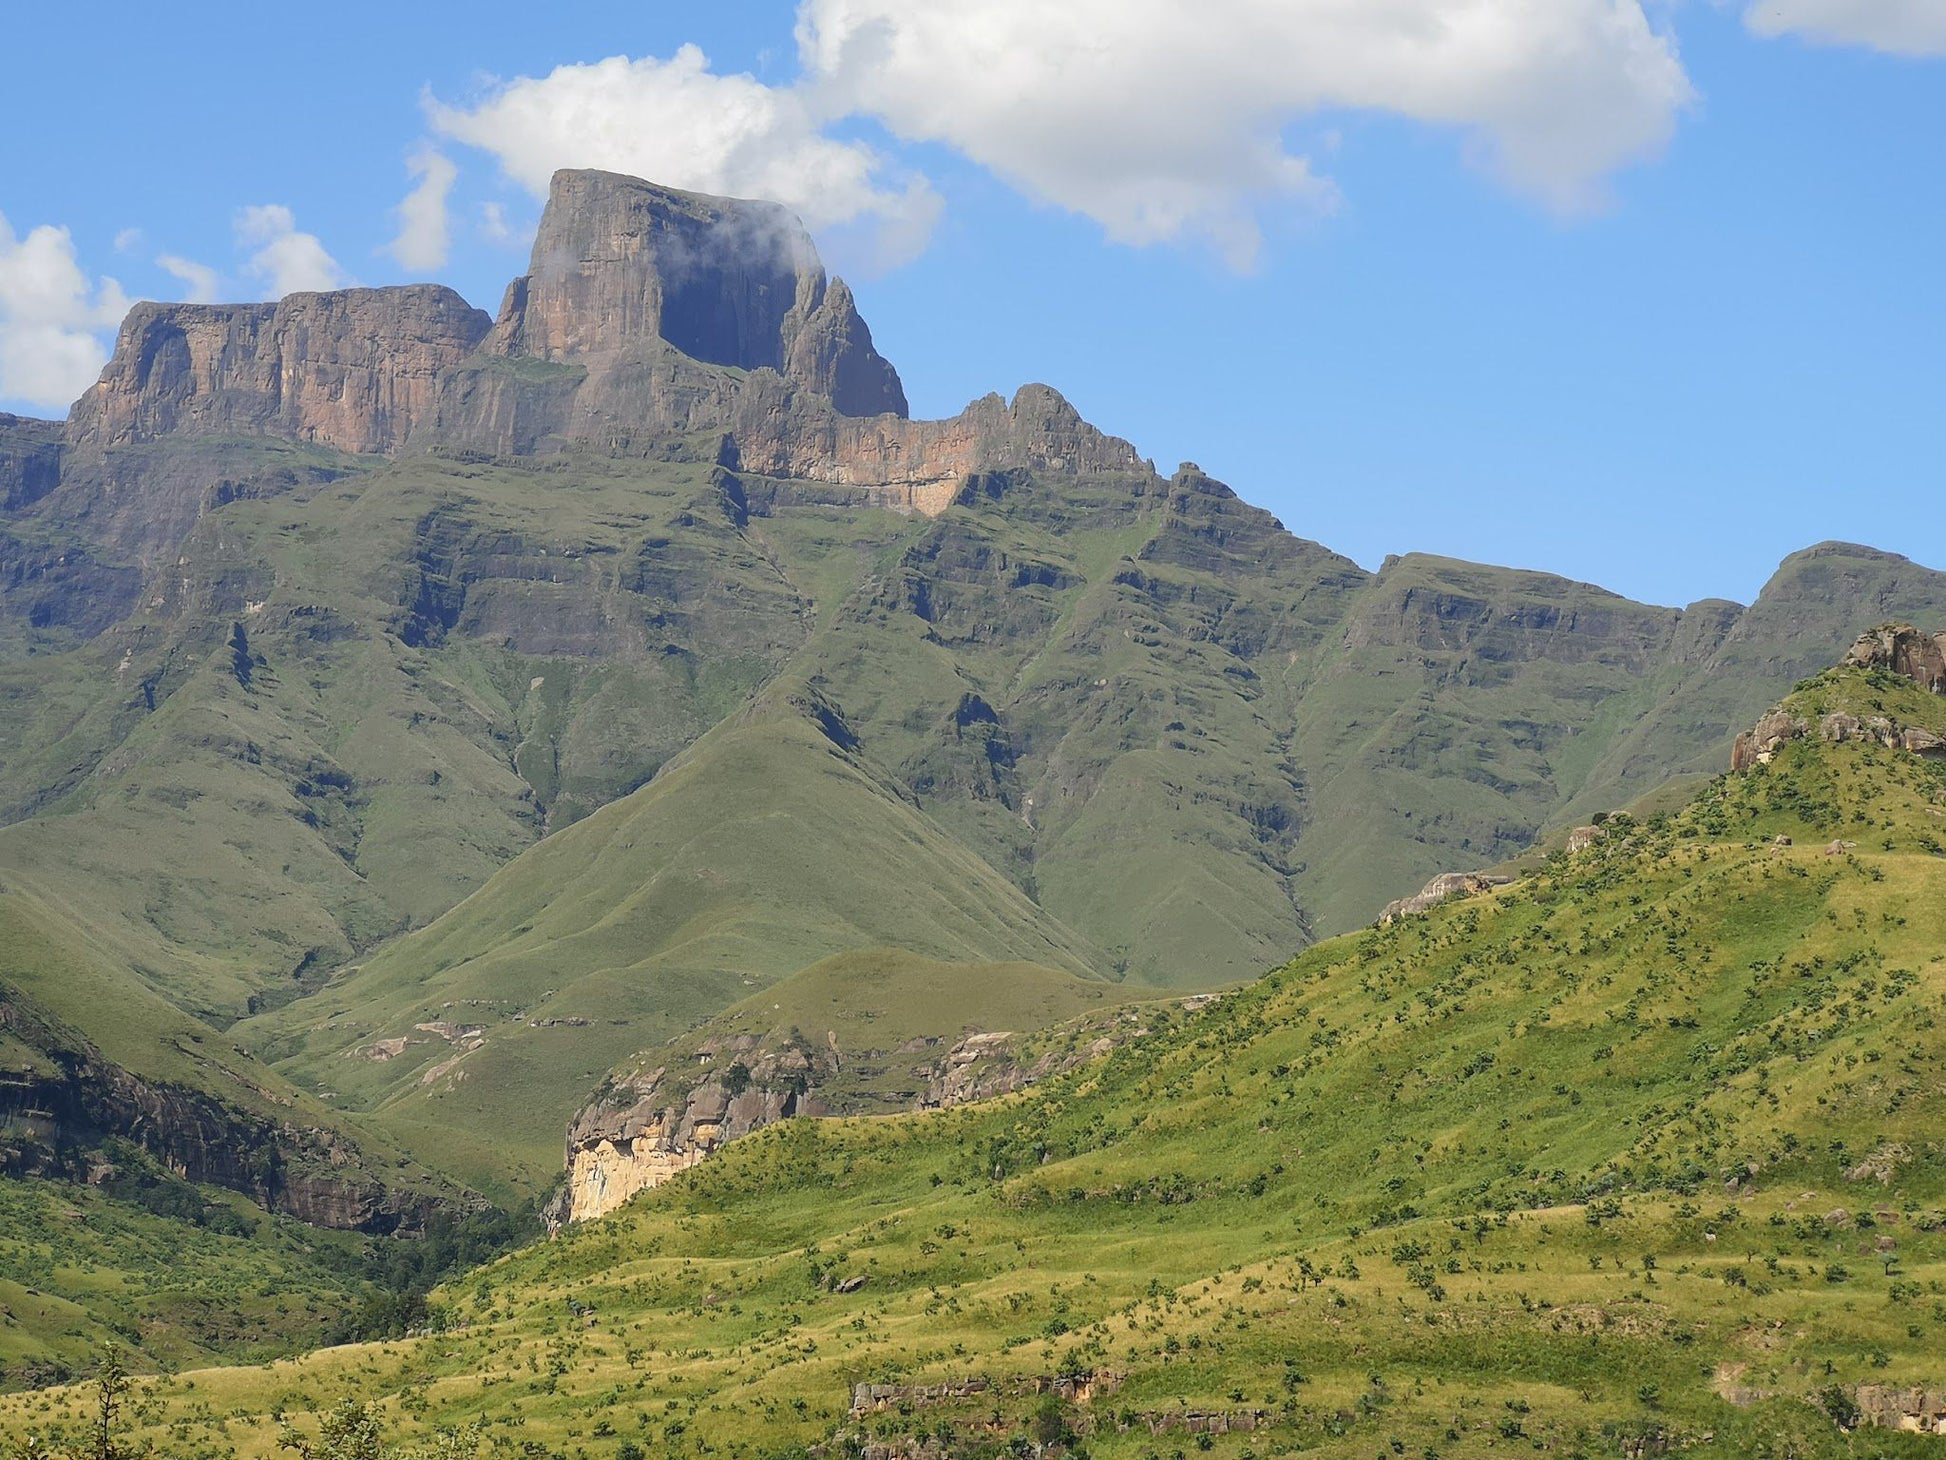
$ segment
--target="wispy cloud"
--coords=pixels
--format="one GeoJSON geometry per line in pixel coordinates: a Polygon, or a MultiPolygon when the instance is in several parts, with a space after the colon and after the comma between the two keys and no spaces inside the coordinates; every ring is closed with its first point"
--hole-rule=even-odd
{"type": "Polygon", "coordinates": [[[409,270],[426,271],[440,268],[446,263],[450,252],[450,228],[448,197],[459,171],[449,158],[430,148],[423,148],[408,159],[408,173],[418,181],[398,207],[399,232],[386,249],[398,263],[409,270]]]}
{"type": "Polygon", "coordinates": [[[220,276],[215,269],[178,255],[164,254],[154,260],[158,266],[181,282],[185,289],[184,302],[203,304],[218,302],[221,290],[220,276]]]}
{"type": "Polygon", "coordinates": [[[877,228],[909,254],[922,247],[939,212],[939,196],[924,178],[900,172],[864,142],[831,138],[806,92],[769,87],[746,75],[716,75],[701,50],[686,45],[668,59],[614,57],[590,64],[561,66],[544,77],[507,81],[471,107],[429,102],[430,121],[438,134],[493,154],[507,174],[538,196],[545,194],[552,172],[561,167],[604,167],[694,191],[777,200],[791,207],[813,228],[862,222],[877,228]]]}

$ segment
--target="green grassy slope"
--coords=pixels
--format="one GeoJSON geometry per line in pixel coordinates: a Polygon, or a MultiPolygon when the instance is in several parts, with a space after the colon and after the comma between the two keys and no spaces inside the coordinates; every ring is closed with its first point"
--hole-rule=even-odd
{"type": "MultiPolygon", "coordinates": [[[[68,1164],[92,1161],[103,1140],[123,1140],[146,1148],[152,1158],[281,1207],[320,1211],[362,1189],[394,1211],[438,1201],[467,1203],[468,1193],[411,1159],[386,1135],[326,1106],[254,1058],[239,1042],[182,1012],[146,988],[66,916],[11,887],[0,889],[0,1101],[0,1126],[22,1118],[42,1134],[28,1146],[68,1164]]],[[[0,1130],[0,1151],[11,1160],[12,1130],[0,1130]]],[[[44,1164],[42,1154],[24,1157],[28,1170],[44,1164]]]]}
{"type": "MultiPolygon", "coordinates": [[[[321,1407],[347,1391],[371,1397],[400,1436],[471,1417],[537,1454],[609,1456],[625,1441],[673,1454],[769,1455],[839,1434],[979,1453],[1033,1422],[1035,1379],[1097,1375],[1098,1392],[1049,1414],[1105,1457],[1188,1448],[1185,1413],[1252,1414],[1262,1427],[1195,1442],[1216,1454],[1613,1454],[1644,1444],[1706,1455],[1922,1454],[1928,1441],[1878,1432],[1848,1444],[1826,1414],[1830,1393],[1937,1382],[1946,1277],[1946,1173],[1936,1138],[1946,1107],[1937,1071],[1946,979],[1946,766],[1871,745],[1790,743],[1767,768],[1714,783],[1676,817],[1615,825],[1595,847],[1503,891],[1322,945],[1195,1017],[1154,1015],[1152,1034],[1024,1096],[930,1116],[786,1124],[750,1138],[620,1213],[456,1283],[443,1298],[455,1332],[417,1343],[331,1352],[276,1370],[230,1369],[155,1388],[150,1433],[206,1442],[214,1409],[239,1455],[270,1454],[272,1408],[321,1407]],[[960,1402],[893,1397],[881,1413],[847,1416],[850,1385],[978,1378],[994,1387],[960,1402]]],[[[1946,731],[1946,704],[1901,681],[1846,671],[1806,686],[1796,709],[1864,711],[1946,731]]]]}
{"type": "MultiPolygon", "coordinates": [[[[678,463],[584,463],[571,472],[542,473],[424,459],[378,466],[346,460],[321,479],[283,480],[288,449],[266,444],[223,460],[246,480],[188,524],[173,567],[126,620],[84,640],[9,622],[0,640],[0,694],[14,735],[0,758],[0,804],[31,818],[0,829],[0,870],[82,918],[175,1003],[219,1023],[299,994],[314,978],[388,935],[444,912],[540,835],[626,792],[750,696],[802,638],[801,606],[770,564],[740,536],[712,468],[678,463]]],[[[75,534],[59,492],[39,505],[48,520],[9,527],[75,534]]]]}
{"type": "Polygon", "coordinates": [[[88,1372],[102,1342],[122,1344],[142,1367],[197,1368],[220,1362],[252,1362],[315,1347],[362,1292],[357,1276],[362,1239],[268,1216],[241,1197],[206,1188],[198,1194],[207,1201],[200,1223],[153,1212],[90,1187],[28,1178],[0,1182],[0,1390],[42,1386],[88,1372]]]}
{"type": "Polygon", "coordinates": [[[1023,1049],[1034,1047],[1031,1035],[1091,1027],[1121,1010],[1157,1000],[1153,989],[1122,986],[1031,963],[943,963],[891,947],[834,954],[725,1009],[668,1043],[637,1052],[612,1074],[621,1083],[659,1069],[696,1071],[695,1080],[735,1060],[749,1067],[792,1042],[808,1043],[817,1064],[813,1094],[832,1114],[879,1114],[913,1109],[957,1042],[972,1034],[1011,1034],[1023,1049]],[[709,1066],[698,1067],[703,1053],[712,1055],[709,1066]]]}
{"type": "Polygon", "coordinates": [[[831,955],[888,945],[950,963],[1020,960],[1085,975],[1100,957],[922,815],[848,747],[846,728],[814,696],[779,693],[766,708],[716,730],[649,786],[539,844],[431,928],[391,946],[307,1003],[271,1013],[238,1030],[284,1069],[345,1107],[364,1110],[410,1145],[471,1179],[544,1185],[557,1172],[562,1125],[604,1072],[634,1051],[663,1041],[758,989],[831,955]],[[477,1025],[479,1040],[417,1025],[477,1025]],[[384,1059],[383,1038],[408,1041],[384,1059]]]}

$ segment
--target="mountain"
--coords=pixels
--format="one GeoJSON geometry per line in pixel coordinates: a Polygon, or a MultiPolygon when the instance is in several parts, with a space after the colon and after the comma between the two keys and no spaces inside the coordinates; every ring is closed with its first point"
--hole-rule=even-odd
{"type": "MultiPolygon", "coordinates": [[[[378,1349],[331,1349],[273,1369],[222,1368],[156,1381],[129,1436],[260,1450],[286,1421],[308,1436],[340,1395],[366,1402],[379,1432],[415,1444],[440,1424],[514,1425],[531,1452],[783,1454],[805,1448],[916,1460],[1040,1443],[1066,1451],[1369,1454],[1926,1455],[1936,1443],[1941,1314],[1932,1294],[1946,1261],[1940,1006],[1946,992],[1946,721],[1946,638],[1888,625],[1756,720],[1738,761],[1669,815],[1612,817],[1515,883],[1315,945],[1264,977],[1187,1014],[1166,1001],[1133,1008],[1140,1027],[1101,1056],[1020,1095],[920,1116],[775,1123],[626,1206],[449,1286],[434,1297],[445,1330],[378,1349]]],[[[0,1405],[7,1421],[82,1426],[86,1394],[0,1405]]]]}
{"type": "Polygon", "coordinates": [[[1318,937],[1359,925],[1436,873],[1500,863],[1543,834],[1720,763],[1736,731],[1873,621],[1946,614],[1946,576],[1874,549],[1827,543],[1787,562],[1756,604],[1658,608],[1544,575],[1409,555],[1371,572],[1297,535],[1188,463],[1167,478],[1043,385],[976,401],[950,421],[915,421],[850,292],[784,210],[587,171],[558,176],[529,265],[492,319],[437,285],[293,295],[275,304],[138,306],[106,370],[64,423],[0,421],[0,882],[83,934],[131,999],[157,997],[332,1104],[341,1122],[504,1194],[546,1185],[562,1128],[601,1078],[764,987],[834,956],[889,948],[909,967],[1028,965],[1143,988],[1203,989],[1244,981],[1318,937]]]}

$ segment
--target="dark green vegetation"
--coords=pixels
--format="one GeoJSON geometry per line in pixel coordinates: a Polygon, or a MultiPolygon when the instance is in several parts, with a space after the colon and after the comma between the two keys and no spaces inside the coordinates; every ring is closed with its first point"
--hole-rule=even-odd
{"type": "MultiPolygon", "coordinates": [[[[1946,1326],[1946,1179],[1940,1021],[1946,1009],[1946,766],[1899,751],[1809,738],[1784,745],[1771,765],[1713,783],[1675,816],[1609,820],[1605,837],[1509,888],[1321,945],[1194,1016],[1153,1010],[1150,1035],[1019,1097],[930,1115],[772,1126],[605,1220],[510,1257],[433,1295],[447,1330],[437,1338],[334,1351],[270,1370],[228,1370],[147,1385],[142,1433],[194,1452],[269,1454],[276,1412],[322,1411],[352,1392],[401,1440],[476,1419],[508,1453],[770,1455],[841,1434],[918,1453],[996,1453],[1010,1435],[1069,1432],[1096,1455],[1223,1454],[1632,1454],[1643,1444],[1709,1455],[1924,1454],[1933,1440],[1840,1428],[1912,1384],[1934,1384],[1946,1326]],[[964,1398],[893,1389],[852,1415],[852,1385],[954,1384],[985,1381],[964,1398]],[[1223,1417],[1206,1444],[1186,1417],[1223,1417]]],[[[1841,710],[1946,731],[1946,702],[1891,676],[1847,670],[1808,683],[1790,707],[1809,717],[1841,710]]],[[[80,1395],[13,1401],[10,1422],[78,1426],[80,1395]]]]}

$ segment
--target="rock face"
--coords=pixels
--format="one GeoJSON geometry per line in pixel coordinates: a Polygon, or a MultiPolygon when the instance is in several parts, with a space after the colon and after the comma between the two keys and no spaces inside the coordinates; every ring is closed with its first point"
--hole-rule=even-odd
{"type": "Polygon", "coordinates": [[[692,1084],[663,1067],[616,1087],[584,1109],[569,1128],[567,1139],[567,1184],[549,1217],[554,1224],[592,1219],[613,1211],[639,1192],[656,1187],[708,1157],[727,1142],[791,1116],[826,1114],[824,1105],[808,1092],[829,1056],[805,1046],[758,1054],[753,1040],[749,1050],[718,1052],[743,1054],[751,1064],[733,1060],[723,1075],[709,1075],[692,1084]]]}
{"type": "Polygon", "coordinates": [[[1760,764],[1768,764],[1781,745],[1809,734],[1810,727],[1803,719],[1781,709],[1774,709],[1759,720],[1753,729],[1739,735],[1732,748],[1732,771],[1741,772],[1760,764]]]}
{"type": "Polygon", "coordinates": [[[124,320],[111,363],[70,414],[68,444],[77,449],[126,446],[176,434],[207,436],[274,436],[358,454],[391,454],[399,450],[436,393],[438,378],[478,346],[491,322],[451,290],[437,285],[292,294],[276,304],[217,305],[139,303],[124,320]]]}
{"type": "Polygon", "coordinates": [[[52,1027],[0,986],[0,1028],[42,1053],[52,1073],[10,1073],[0,1083],[0,1175],[43,1174],[80,1178],[96,1162],[91,1154],[105,1136],[118,1136],[137,1144],[183,1180],[241,1191],[264,1207],[318,1226],[378,1234],[417,1232],[445,1203],[430,1193],[389,1187],[360,1171],[355,1153],[330,1131],[270,1121],[226,1105],[198,1090],[137,1076],[109,1060],[88,1043],[52,1027]]]}
{"type": "MultiPolygon", "coordinates": [[[[526,274],[511,284],[495,321],[440,285],[293,295],[274,305],[138,305],[125,320],[111,364],[71,413],[64,439],[104,498],[124,497],[105,451],[174,437],[277,438],[362,455],[394,455],[407,448],[500,458],[554,455],[570,449],[617,456],[668,453],[674,440],[757,475],[829,485],[856,499],[932,515],[944,509],[975,473],[1031,467],[1137,474],[1149,470],[1131,446],[1094,430],[1052,389],[1030,385],[1009,403],[991,395],[950,421],[912,422],[897,371],[879,354],[848,286],[827,276],[803,226],[778,204],[708,197],[596,170],[557,173],[526,274]]],[[[0,510],[36,500],[59,482],[61,444],[0,419],[0,510]]],[[[170,549],[195,513],[168,511],[170,549]]],[[[146,463],[145,474],[168,476],[166,464],[146,463]]]]}
{"type": "MultiPolygon", "coordinates": [[[[907,403],[896,371],[879,354],[844,282],[828,282],[810,237],[792,214],[776,204],[718,198],[675,190],[611,173],[573,170],[556,173],[526,276],[514,281],[482,352],[491,357],[581,366],[588,374],[578,388],[569,434],[584,440],[605,420],[637,427],[651,420],[680,430],[703,427],[695,412],[673,409],[668,351],[690,362],[748,372],[769,369],[848,416],[907,415],[907,403]]],[[[733,388],[703,392],[718,410],[735,394],[733,388]]]]}
{"type": "Polygon", "coordinates": [[[0,511],[8,511],[30,505],[51,491],[59,483],[63,430],[59,423],[23,418],[0,412],[0,511]]]}
{"type": "Polygon", "coordinates": [[[1382,927],[1402,917],[1424,912],[1456,896],[1470,896],[1510,884],[1512,879],[1502,875],[1483,873],[1447,873],[1432,879],[1419,894],[1395,901],[1385,908],[1378,921],[1382,927]]]}
{"type": "Polygon", "coordinates": [[[726,464],[754,475],[829,483],[850,488],[883,503],[933,516],[947,508],[977,474],[1020,468],[1048,468],[1098,474],[1145,472],[1146,465],[1132,447],[1089,426],[1059,393],[1044,385],[1025,385],[1010,404],[996,394],[977,400],[958,416],[944,421],[917,422],[881,416],[869,419],[849,418],[776,378],[753,377],[738,398],[726,449],[726,464]]]}
{"type": "Polygon", "coordinates": [[[645,344],[664,341],[695,361],[747,370],[769,367],[834,400],[849,414],[906,413],[906,402],[895,371],[878,355],[842,281],[829,286],[812,241],[794,216],[779,205],[683,192],[613,173],[569,170],[555,174],[527,275],[514,281],[484,349],[488,354],[557,362],[625,357],[645,344]]]}
{"type": "Polygon", "coordinates": [[[1882,669],[1913,680],[1931,693],[1946,694],[1946,634],[1928,635],[1906,624],[1884,624],[1860,636],[1846,656],[1845,664],[1864,669],[1882,669]]]}
{"type": "Polygon", "coordinates": [[[1903,1389],[1879,1385],[1860,1385],[1855,1393],[1859,1423],[1871,1426],[1914,1433],[1946,1435],[1946,1389],[1917,1386],[1903,1389]]]}
{"type": "Polygon", "coordinates": [[[774,204],[706,197],[603,172],[563,171],[555,177],[527,276],[515,281],[478,356],[450,374],[417,442],[423,446],[504,456],[547,455],[572,447],[622,455],[665,448],[670,436],[714,435],[720,463],[753,475],[832,485],[862,500],[931,515],[943,510],[975,473],[1041,465],[1091,472],[1146,472],[1134,448],[1088,427],[1068,403],[1046,386],[1026,386],[1010,405],[997,395],[984,398],[950,421],[911,422],[897,372],[881,357],[844,281],[828,281],[809,236],[788,212],[774,204]]]}
{"type": "MultiPolygon", "coordinates": [[[[1061,1037],[1043,1039],[1006,1031],[917,1036],[894,1049],[840,1050],[834,1034],[818,1045],[795,1031],[779,1045],[747,1033],[705,1040],[688,1058],[702,1063],[689,1069],[680,1044],[672,1062],[615,1084],[581,1111],[569,1127],[566,1144],[567,1183],[547,1216],[554,1226],[600,1217],[705,1160],[730,1141],[787,1118],[942,1109],[1014,1092],[1093,1061],[1150,1032],[1145,1017],[1136,1009],[1119,1009],[1068,1026],[1061,1037]],[[899,1088],[882,1079],[910,1055],[911,1088],[899,1088]],[[866,1088],[839,1078],[847,1069],[864,1077],[866,1088]]],[[[1198,995],[1180,1002],[1186,1013],[1203,1008],[1216,996],[1198,995]]]]}

